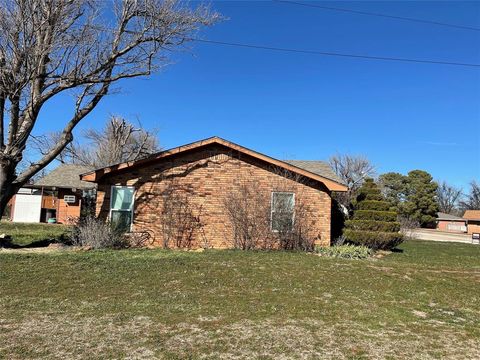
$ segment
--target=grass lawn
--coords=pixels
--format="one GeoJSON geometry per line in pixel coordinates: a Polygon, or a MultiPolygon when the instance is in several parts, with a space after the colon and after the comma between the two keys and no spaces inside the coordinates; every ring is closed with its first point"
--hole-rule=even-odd
{"type": "Polygon", "coordinates": [[[288,359],[292,358],[361,359],[424,359],[429,358],[480,359],[480,245],[411,241],[402,245],[403,252],[394,253],[381,259],[357,260],[339,260],[300,253],[223,251],[189,252],[154,250],[91,251],[59,251],[38,253],[22,250],[0,250],[0,359],[38,359],[128,358],[132,359],[235,358],[288,359]]]}
{"type": "Polygon", "coordinates": [[[53,239],[58,239],[68,231],[68,226],[57,224],[33,223],[16,223],[4,221],[0,221],[0,234],[6,234],[12,236],[12,243],[19,246],[25,246],[34,245],[53,239]]]}

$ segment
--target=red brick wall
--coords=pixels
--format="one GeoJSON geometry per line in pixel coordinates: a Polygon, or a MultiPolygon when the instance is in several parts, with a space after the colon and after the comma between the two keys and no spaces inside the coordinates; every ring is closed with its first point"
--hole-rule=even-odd
{"type": "Polygon", "coordinates": [[[57,208],[56,206],[57,211],[56,216],[58,223],[66,224],[70,224],[76,221],[80,217],[81,205],[81,192],[74,192],[70,190],[66,189],[59,189],[58,191],[57,208]],[[75,195],[76,199],[75,203],[68,203],[64,201],[64,195],[75,195]]]}
{"type": "Polygon", "coordinates": [[[470,220],[468,220],[468,223],[467,228],[468,234],[476,233],[480,233],[480,221],[470,220]]]}
{"type": "Polygon", "coordinates": [[[442,231],[455,232],[462,232],[460,231],[449,230],[448,227],[450,225],[465,225],[465,222],[459,221],[451,221],[441,220],[437,222],[437,229],[442,231]]]}
{"type": "Polygon", "coordinates": [[[233,234],[228,217],[225,212],[225,197],[245,181],[252,181],[269,196],[272,191],[294,191],[298,200],[307,203],[310,210],[308,214],[310,228],[315,235],[315,244],[330,245],[331,207],[330,191],[322,184],[317,182],[298,182],[265,164],[244,155],[242,156],[218,145],[213,145],[206,149],[197,150],[174,157],[170,160],[136,169],[132,168],[119,174],[107,176],[99,181],[97,196],[97,216],[107,219],[109,214],[111,185],[133,186],[136,190],[135,197],[133,231],[149,230],[154,236],[156,244],[162,245],[161,213],[162,209],[162,194],[167,184],[173,182],[189,194],[189,200],[201,210],[200,218],[204,225],[201,236],[196,236],[194,247],[202,246],[205,241],[210,247],[227,248],[232,246],[233,234]]]}

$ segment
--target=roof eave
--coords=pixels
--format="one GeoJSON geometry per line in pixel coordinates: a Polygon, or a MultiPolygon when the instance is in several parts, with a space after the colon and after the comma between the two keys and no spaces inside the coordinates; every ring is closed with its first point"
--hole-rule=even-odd
{"type": "Polygon", "coordinates": [[[261,160],[294,172],[298,174],[322,183],[326,186],[328,190],[338,192],[345,192],[349,189],[344,185],[332,180],[298,167],[279,160],[217,137],[210,138],[161,152],[154,156],[136,161],[122,163],[99,169],[80,175],[81,181],[96,182],[103,176],[110,173],[131,167],[149,163],[169,156],[215,143],[219,144],[261,160]]]}

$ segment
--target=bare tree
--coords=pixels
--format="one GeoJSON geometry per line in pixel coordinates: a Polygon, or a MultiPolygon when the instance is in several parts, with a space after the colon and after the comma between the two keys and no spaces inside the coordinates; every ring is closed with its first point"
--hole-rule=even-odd
{"type": "Polygon", "coordinates": [[[470,191],[468,195],[467,193],[465,200],[461,201],[460,204],[460,208],[463,210],[479,210],[480,208],[480,184],[478,184],[474,179],[470,184],[470,191]]]}
{"type": "Polygon", "coordinates": [[[360,187],[365,179],[369,177],[374,177],[375,173],[375,166],[365,157],[361,156],[357,156],[337,154],[333,156],[329,159],[329,163],[333,170],[348,187],[348,191],[344,193],[339,193],[335,194],[336,200],[345,207],[349,208],[352,201],[355,196],[356,192],[360,187]]]}
{"type": "Polygon", "coordinates": [[[149,75],[168,63],[167,54],[191,40],[193,33],[201,27],[211,25],[219,18],[202,5],[193,9],[188,4],[174,0],[113,0],[109,2],[86,0],[0,0],[0,213],[2,213],[8,201],[21,186],[58,156],[73,139],[72,132],[78,123],[87,116],[110,91],[113,84],[121,80],[149,75]],[[65,109],[65,118],[57,143],[39,159],[19,172],[18,165],[22,160],[28,140],[35,128],[43,107],[53,99],[66,93],[73,93],[75,100],[71,109],[65,109]]]}
{"type": "MultiPolygon", "coordinates": [[[[160,150],[158,143],[156,132],[144,129],[141,125],[137,127],[122,118],[118,116],[112,116],[102,130],[97,130],[92,128],[85,131],[82,135],[82,140],[87,143],[75,141],[67,145],[63,151],[58,155],[57,160],[63,163],[70,163],[82,165],[93,168],[99,168],[122,162],[138,160],[156,152],[160,150]]],[[[35,147],[39,153],[46,155],[45,149],[50,149],[59,139],[61,133],[54,133],[39,137],[35,137],[33,141],[35,147]]]]}
{"type": "Polygon", "coordinates": [[[439,207],[439,211],[445,213],[449,214],[453,214],[457,208],[457,206],[462,194],[462,189],[451,186],[444,181],[438,184],[437,193],[437,199],[439,207]]]}

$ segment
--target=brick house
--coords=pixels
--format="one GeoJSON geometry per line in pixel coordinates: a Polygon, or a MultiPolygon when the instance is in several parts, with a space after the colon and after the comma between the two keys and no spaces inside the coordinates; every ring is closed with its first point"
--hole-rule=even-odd
{"type": "Polygon", "coordinates": [[[86,195],[95,190],[95,184],[90,182],[80,181],[79,175],[91,169],[85,166],[69,164],[63,164],[32,184],[28,184],[21,188],[9,203],[10,211],[10,220],[17,222],[47,222],[51,219],[55,219],[57,223],[69,224],[80,217],[82,208],[86,195]]]}
{"type": "Polygon", "coordinates": [[[468,234],[476,233],[480,233],[480,210],[466,210],[463,217],[467,220],[467,230],[468,234]]]}
{"type": "Polygon", "coordinates": [[[436,222],[436,229],[441,231],[454,232],[463,233],[467,232],[466,219],[446,213],[438,212],[436,222]]]}
{"type": "Polygon", "coordinates": [[[308,221],[308,229],[314,238],[315,244],[329,246],[331,239],[331,199],[332,191],[346,192],[346,187],[326,163],[318,161],[281,161],[217,137],[207,139],[161,152],[141,160],[119,164],[82,174],[81,180],[97,183],[97,194],[96,213],[98,217],[109,220],[134,232],[148,231],[156,245],[165,246],[166,234],[165,225],[168,220],[165,216],[171,196],[178,196],[184,194],[189,207],[194,209],[192,216],[202,228],[194,234],[188,234],[193,238],[192,247],[205,246],[219,248],[231,248],[235,237],[234,227],[227,210],[229,195],[238,193],[238,189],[247,184],[250,189],[254,189],[253,194],[264,194],[268,202],[271,232],[275,234],[278,220],[291,219],[289,226],[302,221],[308,221]],[[289,210],[280,212],[276,211],[279,203],[286,204],[289,210]],[[305,204],[304,211],[300,216],[300,203],[305,204]]]}

